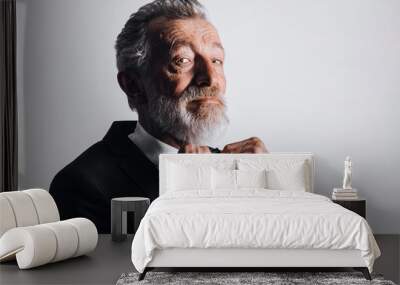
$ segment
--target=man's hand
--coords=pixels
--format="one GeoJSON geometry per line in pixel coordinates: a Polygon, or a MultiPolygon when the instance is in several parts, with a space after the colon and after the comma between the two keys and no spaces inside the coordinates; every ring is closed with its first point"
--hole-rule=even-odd
{"type": "MultiPolygon", "coordinates": [[[[241,141],[229,144],[224,147],[221,153],[269,153],[263,142],[259,138],[255,137],[251,137],[251,138],[241,141]]],[[[201,146],[189,144],[185,144],[187,145],[182,145],[178,152],[179,153],[211,153],[209,146],[201,146]]]]}
{"type": "Polygon", "coordinates": [[[227,145],[223,148],[222,153],[268,153],[268,151],[265,146],[264,144],[259,138],[255,137],[251,137],[251,138],[241,141],[233,143],[227,145]]]}
{"type": "Polygon", "coordinates": [[[187,145],[182,145],[178,152],[179,153],[211,153],[211,152],[208,146],[200,146],[189,144],[185,144],[187,145]]]}

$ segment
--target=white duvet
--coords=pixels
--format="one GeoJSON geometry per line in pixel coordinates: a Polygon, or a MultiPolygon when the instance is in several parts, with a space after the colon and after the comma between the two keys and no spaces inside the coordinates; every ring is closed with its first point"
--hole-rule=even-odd
{"type": "Polygon", "coordinates": [[[169,248],[258,248],[345,249],[359,249],[367,267],[372,272],[374,260],[379,256],[380,252],[368,223],[360,216],[334,203],[324,196],[305,192],[250,189],[237,191],[220,191],[216,193],[212,193],[197,191],[183,191],[167,193],[159,197],[151,204],[136,233],[132,245],[132,261],[136,269],[141,273],[152,259],[154,250],[169,248]]]}

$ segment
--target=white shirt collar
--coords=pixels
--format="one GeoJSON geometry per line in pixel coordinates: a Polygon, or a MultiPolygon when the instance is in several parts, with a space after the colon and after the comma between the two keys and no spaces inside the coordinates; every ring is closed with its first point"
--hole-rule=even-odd
{"type": "Polygon", "coordinates": [[[134,132],[128,135],[131,141],[137,145],[139,149],[143,152],[148,159],[157,166],[159,162],[159,155],[167,153],[168,154],[174,154],[178,153],[178,149],[167,144],[159,140],[151,135],[143,128],[138,121],[134,132]]]}

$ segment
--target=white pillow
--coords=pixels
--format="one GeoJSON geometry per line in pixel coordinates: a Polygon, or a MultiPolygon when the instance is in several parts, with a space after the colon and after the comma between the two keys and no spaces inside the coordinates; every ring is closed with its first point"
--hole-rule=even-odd
{"type": "Polygon", "coordinates": [[[268,188],[267,179],[267,173],[266,169],[262,169],[264,170],[236,170],[237,188],[268,188]]]}
{"type": "Polygon", "coordinates": [[[265,169],[261,170],[236,170],[222,169],[218,169],[212,168],[212,182],[214,190],[236,190],[242,188],[267,188],[267,172],[265,169]]]}
{"type": "Polygon", "coordinates": [[[211,181],[211,167],[207,166],[195,166],[191,165],[190,167],[183,165],[174,163],[170,163],[166,166],[168,167],[167,172],[167,191],[182,191],[189,190],[210,189],[212,188],[211,181]]]}
{"type": "Polygon", "coordinates": [[[232,190],[236,190],[236,170],[226,169],[218,169],[212,168],[212,179],[213,189],[216,190],[222,189],[227,190],[227,189],[232,190]]]}
{"type": "Polygon", "coordinates": [[[310,172],[307,161],[294,159],[238,159],[238,169],[243,170],[267,169],[267,189],[280,190],[307,191],[311,191],[311,183],[308,178],[310,172]]]}
{"type": "Polygon", "coordinates": [[[268,171],[267,175],[268,179],[268,188],[275,190],[283,190],[302,191],[306,191],[307,184],[306,182],[306,178],[304,170],[304,163],[293,168],[283,169],[275,169],[268,171]]]}

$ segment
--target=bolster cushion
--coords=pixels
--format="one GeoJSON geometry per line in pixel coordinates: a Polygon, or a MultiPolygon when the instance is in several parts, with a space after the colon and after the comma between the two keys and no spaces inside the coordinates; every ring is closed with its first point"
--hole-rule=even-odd
{"type": "Polygon", "coordinates": [[[51,195],[46,190],[40,189],[30,189],[31,190],[5,192],[0,193],[0,237],[9,230],[16,227],[23,227],[46,223],[59,221],[60,219],[59,213],[55,202],[51,195]]]}
{"type": "Polygon", "coordinates": [[[26,269],[39,266],[48,263],[56,262],[62,260],[86,254],[95,249],[98,239],[98,235],[96,227],[90,220],[83,218],[74,218],[72,219],[50,223],[24,227],[19,227],[8,230],[0,239],[0,261],[10,260],[16,257],[17,262],[20,269],[26,269]]]}

